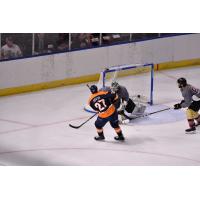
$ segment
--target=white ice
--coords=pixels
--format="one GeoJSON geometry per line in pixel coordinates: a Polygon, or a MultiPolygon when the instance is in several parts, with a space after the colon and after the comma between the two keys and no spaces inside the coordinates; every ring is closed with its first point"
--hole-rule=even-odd
{"type": "MultiPolygon", "coordinates": [[[[90,93],[84,83],[80,85],[70,86],[42,91],[9,96],[7,97],[0,97],[0,165],[44,165],[48,166],[75,165],[85,165],[89,166],[98,165],[102,165],[106,166],[113,165],[130,166],[137,165],[158,166],[163,165],[167,166],[171,165],[175,166],[186,165],[200,165],[200,133],[191,135],[187,135],[184,130],[188,127],[184,110],[175,111],[173,109],[138,119],[135,122],[128,125],[122,125],[121,127],[126,138],[126,142],[120,142],[114,141],[115,131],[108,125],[105,126],[104,131],[106,139],[105,142],[99,142],[92,139],[96,134],[94,123],[94,118],[79,129],[71,129],[68,124],[78,125],[86,120],[92,114],[84,112],[83,107],[87,100],[90,93]]],[[[180,77],[185,77],[193,85],[200,88],[200,67],[192,67],[161,71],[155,73],[155,85],[154,94],[155,106],[149,107],[149,111],[170,107],[182,100],[181,95],[176,83],[176,79],[180,77]]]]}

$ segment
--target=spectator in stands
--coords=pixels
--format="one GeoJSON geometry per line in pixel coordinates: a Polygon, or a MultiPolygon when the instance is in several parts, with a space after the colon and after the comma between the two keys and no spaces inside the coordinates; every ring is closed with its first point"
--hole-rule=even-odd
{"type": "Polygon", "coordinates": [[[92,47],[92,43],[91,38],[92,40],[92,35],[89,33],[80,33],[79,37],[80,47],[81,48],[87,48],[92,47]]]}
{"type": "Polygon", "coordinates": [[[109,33],[102,33],[102,43],[106,45],[110,45],[112,43],[112,39],[113,39],[111,34],[109,33]]]}
{"type": "Polygon", "coordinates": [[[91,36],[92,47],[100,46],[99,45],[100,41],[99,40],[100,34],[98,33],[92,33],[91,36]]]}
{"type": "Polygon", "coordinates": [[[93,35],[89,33],[73,33],[72,36],[72,41],[71,48],[73,49],[88,48],[92,47],[93,45],[92,38],[93,40],[93,35]]]}
{"type": "Polygon", "coordinates": [[[6,43],[1,49],[1,59],[5,59],[16,58],[22,56],[22,54],[21,50],[18,45],[17,45],[13,43],[13,39],[11,36],[6,38],[6,43]]]}
{"type": "Polygon", "coordinates": [[[58,41],[57,42],[57,48],[59,51],[63,51],[68,50],[69,46],[69,34],[64,33],[60,33],[58,37],[59,37],[58,41]]]}

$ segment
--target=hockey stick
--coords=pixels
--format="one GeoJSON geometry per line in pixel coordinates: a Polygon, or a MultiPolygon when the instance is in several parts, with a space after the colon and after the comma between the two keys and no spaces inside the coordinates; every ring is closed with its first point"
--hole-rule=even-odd
{"type": "Polygon", "coordinates": [[[94,117],[99,113],[96,113],[93,115],[84,122],[81,124],[77,126],[70,124],[68,125],[72,128],[73,128],[77,129],[81,127],[94,117]]]}
{"type": "Polygon", "coordinates": [[[170,108],[167,108],[160,110],[149,113],[133,118],[130,118],[130,117],[123,113],[123,114],[127,119],[132,120],[140,118],[149,116],[153,114],[154,114],[168,110],[172,109],[170,108]]]}
{"type": "MultiPolygon", "coordinates": [[[[77,126],[70,124],[68,125],[72,128],[73,128],[77,129],[84,125],[86,123],[98,114],[96,113],[93,115],[84,122],[81,124],[77,126]]],[[[86,84],[86,85],[90,90],[90,88],[89,84],[86,84]]]]}
{"type": "Polygon", "coordinates": [[[86,84],[86,85],[90,90],[90,88],[89,84],[86,84]]]}

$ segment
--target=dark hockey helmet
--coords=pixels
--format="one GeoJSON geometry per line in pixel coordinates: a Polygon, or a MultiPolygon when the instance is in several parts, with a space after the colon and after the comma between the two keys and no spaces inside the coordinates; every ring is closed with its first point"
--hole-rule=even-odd
{"type": "Polygon", "coordinates": [[[182,77],[183,78],[179,78],[177,81],[179,89],[180,88],[184,87],[188,84],[187,83],[186,79],[182,77]]]}
{"type": "Polygon", "coordinates": [[[90,90],[92,94],[99,92],[98,91],[98,89],[96,85],[92,85],[91,87],[90,85],[90,90]]]}

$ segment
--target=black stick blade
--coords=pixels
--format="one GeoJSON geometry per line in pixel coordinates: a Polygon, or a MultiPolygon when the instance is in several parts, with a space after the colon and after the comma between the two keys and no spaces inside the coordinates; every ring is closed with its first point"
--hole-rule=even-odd
{"type": "Polygon", "coordinates": [[[71,124],[68,125],[72,128],[73,128],[77,129],[81,127],[94,117],[99,113],[95,113],[95,114],[91,116],[91,117],[81,124],[77,126],[75,126],[71,124]]]}
{"type": "Polygon", "coordinates": [[[75,126],[71,124],[68,125],[72,128],[78,129],[79,128],[81,127],[79,126],[75,126]]]}

